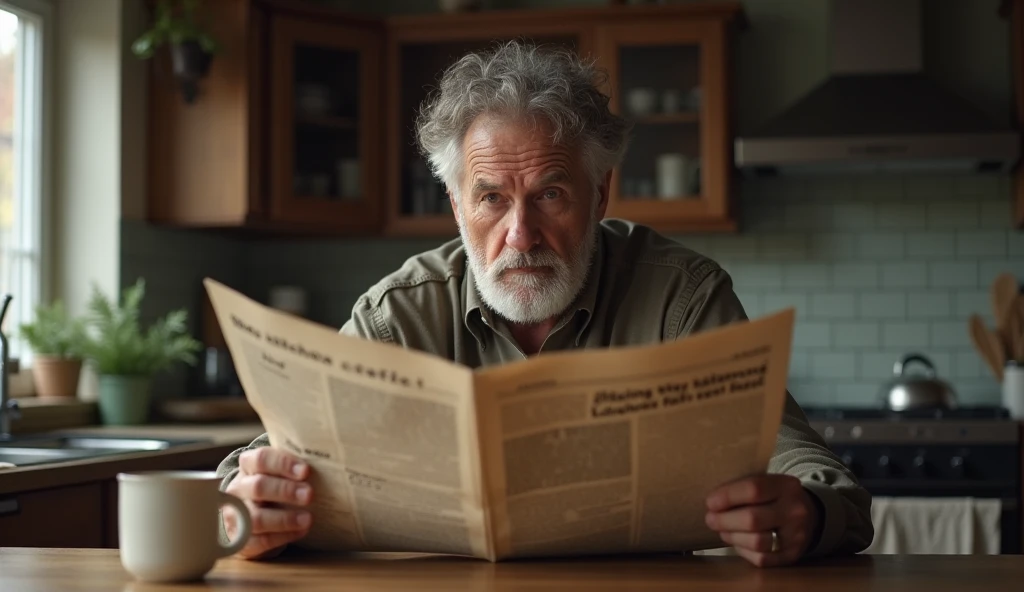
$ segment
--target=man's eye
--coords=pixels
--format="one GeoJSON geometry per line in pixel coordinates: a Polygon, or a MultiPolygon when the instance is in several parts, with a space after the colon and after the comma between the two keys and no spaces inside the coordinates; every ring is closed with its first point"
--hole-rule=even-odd
{"type": "Polygon", "coordinates": [[[500,198],[497,194],[493,193],[489,193],[482,197],[482,201],[491,204],[495,204],[499,202],[500,198]]]}
{"type": "Polygon", "coordinates": [[[550,189],[545,191],[542,195],[544,199],[554,199],[558,198],[561,194],[560,190],[554,189],[550,189]]]}

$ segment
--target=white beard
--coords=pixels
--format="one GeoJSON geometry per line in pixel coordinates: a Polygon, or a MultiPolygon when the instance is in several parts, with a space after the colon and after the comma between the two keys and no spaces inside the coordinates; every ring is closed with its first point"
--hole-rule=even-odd
{"type": "Polygon", "coordinates": [[[592,216],[583,239],[570,255],[568,263],[552,251],[546,250],[537,252],[519,253],[507,246],[489,268],[486,264],[484,249],[471,244],[460,219],[459,229],[479,293],[485,304],[498,315],[511,322],[519,324],[535,324],[559,316],[571,305],[585,285],[594,253],[597,222],[596,216],[592,216]],[[511,268],[538,267],[549,267],[554,272],[550,275],[516,273],[502,276],[504,271],[511,268]]]}

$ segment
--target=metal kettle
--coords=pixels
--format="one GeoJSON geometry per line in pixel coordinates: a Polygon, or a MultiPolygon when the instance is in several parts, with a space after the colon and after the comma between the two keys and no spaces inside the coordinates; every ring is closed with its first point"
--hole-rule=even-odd
{"type": "Polygon", "coordinates": [[[926,356],[914,353],[905,355],[893,365],[894,378],[887,382],[882,391],[883,403],[889,410],[898,411],[925,408],[944,408],[951,409],[957,407],[957,396],[951,385],[938,377],[933,364],[926,356]],[[907,374],[906,369],[911,362],[918,362],[926,367],[926,374],[907,374]]]}

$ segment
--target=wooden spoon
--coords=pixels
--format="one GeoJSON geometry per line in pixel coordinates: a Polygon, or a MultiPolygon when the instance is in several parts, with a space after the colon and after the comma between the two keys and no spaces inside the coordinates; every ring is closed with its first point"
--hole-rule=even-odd
{"type": "Polygon", "coordinates": [[[1011,308],[1015,306],[1015,302],[1019,296],[1020,288],[1017,280],[1012,274],[1006,273],[1002,273],[997,276],[993,282],[991,289],[991,295],[995,325],[998,330],[1005,331],[1006,327],[1006,323],[1010,313],[1011,308]]]}
{"type": "Polygon", "coordinates": [[[1003,382],[1003,368],[1005,364],[1005,353],[1001,340],[997,334],[989,330],[979,315],[973,314],[970,318],[969,324],[972,341],[983,359],[989,367],[998,381],[1003,382]]]}

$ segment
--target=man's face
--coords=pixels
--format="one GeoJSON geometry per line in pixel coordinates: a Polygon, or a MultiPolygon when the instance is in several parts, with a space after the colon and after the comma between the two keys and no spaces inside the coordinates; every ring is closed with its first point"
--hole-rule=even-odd
{"type": "Polygon", "coordinates": [[[452,203],[459,219],[459,229],[484,302],[498,314],[515,323],[538,323],[558,315],[570,305],[584,285],[595,245],[596,223],[603,217],[607,203],[607,176],[602,187],[592,187],[577,148],[551,145],[547,126],[511,122],[483,115],[471,125],[463,141],[463,177],[460,184],[460,203],[452,203]]]}

